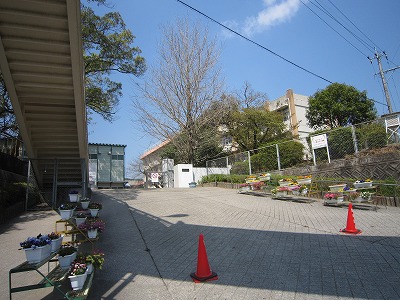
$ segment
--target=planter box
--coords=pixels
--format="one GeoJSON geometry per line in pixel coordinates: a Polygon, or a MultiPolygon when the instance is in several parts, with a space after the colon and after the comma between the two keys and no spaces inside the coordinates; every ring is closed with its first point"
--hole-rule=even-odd
{"type": "Polygon", "coordinates": [[[63,236],[61,236],[57,239],[52,240],[51,245],[51,252],[55,252],[58,251],[58,250],[61,246],[63,238],[63,236]]]}
{"type": "Polygon", "coordinates": [[[270,176],[260,176],[259,179],[259,181],[269,181],[270,180],[270,176]]]}
{"type": "Polygon", "coordinates": [[[282,186],[287,186],[292,182],[288,181],[279,181],[279,185],[282,186]]]}
{"type": "Polygon", "coordinates": [[[340,185],[335,185],[329,186],[330,191],[333,192],[337,192],[342,189],[347,185],[345,184],[338,184],[340,185]]]}
{"type": "Polygon", "coordinates": [[[71,286],[73,290],[80,290],[82,289],[85,282],[88,274],[85,271],[85,273],[80,275],[68,276],[68,277],[70,280],[71,286]]]}
{"type": "Polygon", "coordinates": [[[276,193],[276,197],[283,197],[287,196],[287,191],[277,191],[276,193]]]}
{"type": "Polygon", "coordinates": [[[360,188],[365,188],[372,187],[372,182],[365,182],[361,183],[354,183],[354,187],[357,189],[360,188]]]}
{"type": "Polygon", "coordinates": [[[58,258],[59,264],[62,269],[69,269],[70,266],[72,262],[76,259],[77,255],[77,252],[74,252],[73,254],[62,256],[58,256],[58,258]]]}
{"type": "Polygon", "coordinates": [[[45,259],[50,256],[51,252],[51,246],[50,244],[45,246],[35,248],[31,248],[23,249],[25,252],[26,258],[29,263],[37,263],[45,259]]]}
{"type": "Polygon", "coordinates": [[[306,178],[304,179],[298,179],[296,180],[299,185],[307,184],[311,184],[311,180],[313,179],[309,178],[306,178]]]}
{"type": "Polygon", "coordinates": [[[324,204],[338,204],[342,202],[343,202],[344,199],[343,196],[342,197],[338,197],[338,199],[324,199],[324,204]]]}

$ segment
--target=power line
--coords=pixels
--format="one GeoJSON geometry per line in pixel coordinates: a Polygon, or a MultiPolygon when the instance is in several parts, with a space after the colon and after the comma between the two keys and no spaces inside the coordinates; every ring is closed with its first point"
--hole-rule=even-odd
{"type": "MultiPolygon", "coordinates": [[[[367,57],[367,55],[365,54],[357,47],[347,39],[340,33],[329,24],[321,17],[312,9],[304,2],[301,0],[300,0],[303,5],[305,6],[313,13],[322,21],[329,27],[334,31],[341,37],[357,50],[359,52],[364,56],[367,57]]],[[[318,8],[321,9],[317,5],[312,2],[310,2],[318,8]]]]}
{"type": "Polygon", "coordinates": [[[321,9],[325,14],[337,23],[342,27],[351,35],[357,40],[369,51],[374,50],[374,44],[370,45],[360,37],[352,31],[347,27],[340,21],[330,12],[329,13],[328,9],[323,6],[318,0],[314,0],[314,1],[319,4],[317,6],[315,3],[311,2],[313,4],[317,7],[321,9]]]}
{"type": "Polygon", "coordinates": [[[259,47],[267,51],[285,61],[302,70],[306,72],[327,82],[332,84],[333,82],[297,64],[289,60],[275,52],[256,42],[246,37],[234,30],[226,26],[214,19],[202,12],[187,4],[180,0],[176,0],[180,3],[184,5],[194,11],[200,14],[208,19],[224,28],[229,31],[233,33],[259,47]]]}
{"type": "Polygon", "coordinates": [[[328,0],[331,4],[334,7],[351,23],[359,32],[371,42],[373,46],[372,48],[377,47],[379,50],[384,51],[380,49],[366,34],[361,31],[361,29],[357,28],[359,27],[355,25],[341,10],[330,0],[328,0]]]}

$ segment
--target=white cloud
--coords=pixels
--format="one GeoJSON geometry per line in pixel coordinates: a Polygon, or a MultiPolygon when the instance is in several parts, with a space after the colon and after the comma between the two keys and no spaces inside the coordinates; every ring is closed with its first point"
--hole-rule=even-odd
{"type": "Polygon", "coordinates": [[[247,36],[251,36],[255,34],[255,33],[259,33],[268,29],[275,25],[282,23],[291,19],[297,12],[301,4],[300,0],[263,0],[264,4],[266,8],[259,12],[257,16],[249,17],[246,21],[243,29],[243,33],[247,36]]]}

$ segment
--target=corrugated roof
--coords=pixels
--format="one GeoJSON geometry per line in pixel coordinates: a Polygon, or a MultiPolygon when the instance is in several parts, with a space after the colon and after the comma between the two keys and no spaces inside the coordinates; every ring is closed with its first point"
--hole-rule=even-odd
{"type": "Polygon", "coordinates": [[[114,146],[123,147],[127,147],[127,145],[117,144],[100,143],[99,143],[89,143],[89,145],[105,146],[114,146]]]}

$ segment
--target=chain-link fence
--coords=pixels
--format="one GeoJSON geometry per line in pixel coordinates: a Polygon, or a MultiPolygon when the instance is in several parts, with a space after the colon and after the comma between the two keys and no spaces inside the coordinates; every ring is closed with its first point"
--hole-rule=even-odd
{"type": "Polygon", "coordinates": [[[206,166],[209,174],[217,174],[219,168],[226,168],[230,174],[249,174],[264,173],[283,170],[294,167],[304,167],[328,163],[335,160],[356,157],[364,153],[370,153],[385,152],[393,144],[399,143],[399,128],[400,124],[399,117],[396,115],[394,119],[383,118],[370,122],[354,125],[316,132],[311,135],[307,138],[291,140],[265,146],[264,147],[212,160],[206,162],[206,166]],[[322,137],[324,142],[322,147],[317,147],[313,145],[314,136],[316,138],[322,137]]]}

